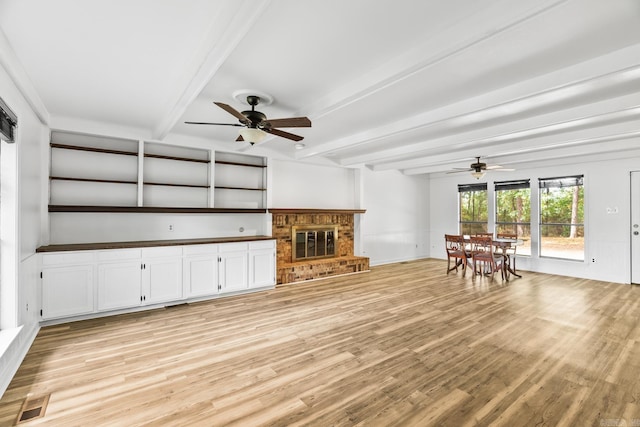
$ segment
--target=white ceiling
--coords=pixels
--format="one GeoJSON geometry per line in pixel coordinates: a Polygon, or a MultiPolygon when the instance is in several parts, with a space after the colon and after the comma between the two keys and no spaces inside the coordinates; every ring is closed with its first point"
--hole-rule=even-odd
{"type": "Polygon", "coordinates": [[[117,129],[147,140],[202,141],[227,150],[269,150],[304,161],[323,159],[345,166],[366,165],[374,170],[396,169],[408,174],[437,173],[468,166],[475,156],[482,156],[487,163],[517,168],[546,160],[637,149],[640,145],[640,0],[543,0],[535,1],[493,0],[215,0],[0,0],[0,61],[12,71],[40,116],[54,129],[99,130],[117,129]],[[313,121],[313,128],[283,129],[304,136],[305,149],[295,150],[291,141],[273,136],[254,149],[235,141],[238,127],[186,125],[183,121],[236,122],[235,118],[213,104],[213,100],[227,103],[239,110],[247,109],[232,94],[245,89],[267,93],[274,98],[273,104],[257,108],[271,118],[306,115],[313,121]]]}

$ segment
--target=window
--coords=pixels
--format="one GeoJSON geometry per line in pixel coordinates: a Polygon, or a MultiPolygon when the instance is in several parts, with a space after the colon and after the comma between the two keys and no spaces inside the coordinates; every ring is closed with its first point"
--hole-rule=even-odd
{"type": "Polygon", "coordinates": [[[495,191],[496,215],[495,220],[496,234],[506,233],[515,235],[524,241],[523,245],[518,247],[518,254],[531,255],[531,249],[530,198],[531,194],[530,185],[530,179],[514,181],[495,182],[495,191]]]}
{"type": "MultiPolygon", "coordinates": [[[[15,215],[11,208],[15,206],[17,195],[15,191],[16,182],[15,159],[15,149],[11,149],[8,157],[4,152],[0,158],[2,165],[0,169],[0,192],[2,199],[0,206],[0,214],[3,228],[0,236],[5,250],[2,254],[2,263],[6,263],[14,258],[17,252],[15,238],[5,236],[7,229],[15,228],[15,215]]],[[[11,297],[0,300],[0,329],[17,326],[15,313],[17,308],[13,296],[17,292],[15,280],[7,280],[7,277],[14,278],[16,273],[6,268],[1,273],[5,280],[0,280],[0,294],[11,297]]],[[[17,122],[17,118],[0,97],[0,146],[15,142],[15,129],[17,122]]]]}
{"type": "Polygon", "coordinates": [[[10,143],[14,143],[14,132],[17,121],[16,115],[11,111],[0,97],[0,138],[10,143]]]}
{"type": "Polygon", "coordinates": [[[459,213],[460,233],[467,235],[484,232],[487,232],[488,215],[487,202],[487,183],[478,184],[458,185],[459,199],[459,213]]]}
{"type": "Polygon", "coordinates": [[[579,260],[584,260],[584,197],[583,176],[574,176],[539,179],[540,195],[540,256],[579,260]]]}

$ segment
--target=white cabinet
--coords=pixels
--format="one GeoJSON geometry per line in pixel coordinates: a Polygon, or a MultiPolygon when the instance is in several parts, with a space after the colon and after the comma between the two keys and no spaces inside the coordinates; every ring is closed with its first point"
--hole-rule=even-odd
{"type": "Polygon", "coordinates": [[[141,265],[139,260],[133,261],[102,264],[98,266],[98,311],[111,310],[137,306],[141,304],[141,265]]]}
{"type": "Polygon", "coordinates": [[[262,288],[275,285],[275,240],[261,241],[136,248],[49,252],[42,255],[42,320],[79,317],[87,317],[93,313],[137,309],[146,305],[155,306],[191,298],[214,297],[220,294],[249,291],[253,288],[262,288]]]}
{"type": "Polygon", "coordinates": [[[50,319],[92,313],[94,309],[94,265],[79,265],[52,267],[44,267],[42,273],[42,319],[50,319]]]}
{"type": "Polygon", "coordinates": [[[276,252],[274,240],[257,241],[249,243],[249,279],[248,287],[253,288],[271,286],[275,285],[275,260],[276,252]]]}
{"type": "Polygon", "coordinates": [[[243,290],[248,289],[248,255],[246,243],[227,243],[219,245],[219,288],[221,293],[243,290]]]}
{"type": "Polygon", "coordinates": [[[140,249],[115,249],[111,250],[97,251],[96,257],[98,262],[97,267],[98,274],[97,285],[97,300],[98,310],[103,311],[139,306],[141,303],[141,253],[140,249]]]}
{"type": "Polygon", "coordinates": [[[182,247],[160,247],[143,249],[142,278],[142,296],[143,304],[152,304],[170,301],[178,300],[182,298],[182,247]]]}
{"type": "Polygon", "coordinates": [[[218,293],[218,245],[214,244],[200,245],[184,246],[183,276],[184,292],[186,297],[195,297],[211,295],[218,293]]]}

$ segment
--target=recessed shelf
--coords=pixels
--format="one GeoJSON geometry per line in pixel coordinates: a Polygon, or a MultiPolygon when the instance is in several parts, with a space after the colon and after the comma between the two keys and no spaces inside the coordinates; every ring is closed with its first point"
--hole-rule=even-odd
{"type": "Polygon", "coordinates": [[[188,162],[205,163],[210,163],[210,160],[202,159],[198,159],[183,157],[171,156],[145,153],[143,157],[152,158],[169,160],[184,161],[188,162]]]}
{"type": "Polygon", "coordinates": [[[250,188],[240,187],[220,186],[216,186],[213,188],[218,189],[237,190],[256,191],[266,191],[266,189],[262,188],[250,188]]]}
{"type": "Polygon", "coordinates": [[[215,162],[216,164],[220,164],[238,166],[252,167],[261,168],[265,168],[268,166],[264,165],[261,165],[245,163],[235,162],[217,160],[215,162]]]}
{"type": "Polygon", "coordinates": [[[50,179],[53,180],[74,181],[79,182],[86,182],[107,183],[126,184],[130,184],[137,185],[137,181],[118,180],[102,179],[83,178],[63,177],[55,176],[51,176],[50,179]]]}
{"type": "Polygon", "coordinates": [[[102,153],[122,155],[137,156],[138,154],[137,152],[133,152],[121,150],[105,149],[104,148],[88,147],[69,145],[64,144],[50,143],[51,148],[66,149],[71,150],[102,153]]]}
{"type": "Polygon", "coordinates": [[[187,184],[167,183],[147,182],[142,183],[145,185],[161,186],[176,187],[198,188],[202,188],[207,189],[210,187],[207,185],[187,184]]]}
{"type": "Polygon", "coordinates": [[[180,207],[150,207],[116,206],[96,206],[74,205],[48,205],[49,212],[86,213],[248,213],[252,214],[259,213],[266,213],[266,209],[256,208],[258,209],[248,208],[214,208],[180,207]]]}

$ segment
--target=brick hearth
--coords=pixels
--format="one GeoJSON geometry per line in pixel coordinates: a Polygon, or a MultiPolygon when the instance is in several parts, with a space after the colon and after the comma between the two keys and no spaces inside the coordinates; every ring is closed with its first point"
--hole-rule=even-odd
{"type": "Polygon", "coordinates": [[[277,241],[277,283],[282,284],[321,278],[343,274],[365,271],[369,271],[369,258],[354,256],[354,214],[360,214],[366,212],[362,210],[333,210],[311,209],[270,209],[272,216],[272,235],[277,241]],[[317,259],[292,262],[292,241],[291,228],[295,225],[338,225],[338,238],[336,248],[336,256],[332,258],[317,259]]]}

